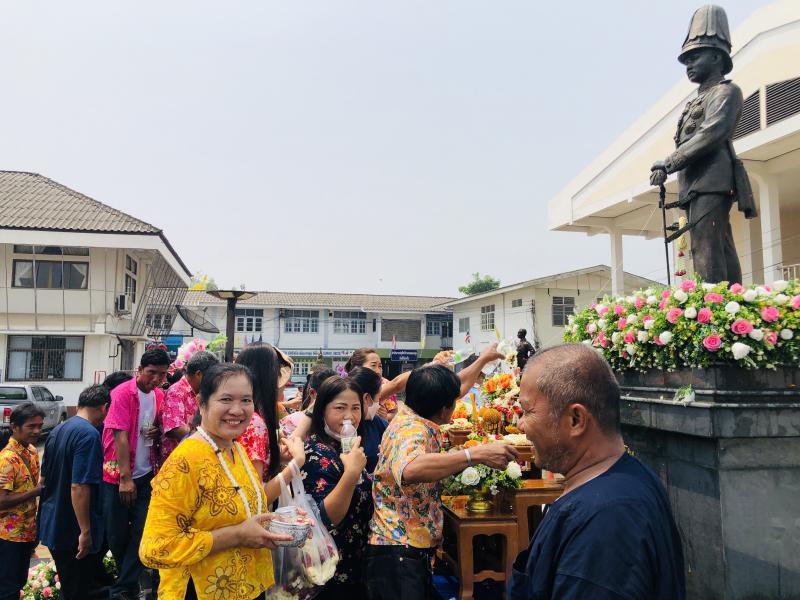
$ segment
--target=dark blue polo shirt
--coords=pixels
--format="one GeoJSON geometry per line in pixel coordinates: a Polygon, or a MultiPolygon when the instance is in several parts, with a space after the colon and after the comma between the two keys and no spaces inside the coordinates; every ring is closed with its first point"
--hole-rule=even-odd
{"type": "Polygon", "coordinates": [[[679,534],[671,513],[666,493],[654,472],[626,453],[609,470],[562,497],[552,504],[532,539],[529,549],[519,555],[514,565],[508,596],[510,600],[682,600],[686,598],[683,554],[679,534]]]}
{"type": "Polygon", "coordinates": [[[376,415],[372,420],[365,420],[363,423],[363,431],[364,431],[362,444],[367,460],[366,469],[368,473],[373,473],[377,464],[379,456],[379,449],[383,434],[388,426],[388,422],[380,416],[376,415]]]}
{"type": "Polygon", "coordinates": [[[89,485],[91,489],[90,510],[90,523],[93,545],[91,552],[99,551],[103,535],[101,506],[99,496],[99,489],[102,476],[103,453],[100,434],[94,426],[82,417],[74,416],[56,427],[48,436],[45,446],[42,473],[45,479],[45,486],[41,496],[38,518],[38,529],[41,543],[52,550],[63,551],[76,551],[80,529],[72,506],[71,487],[73,483],[89,485]]]}

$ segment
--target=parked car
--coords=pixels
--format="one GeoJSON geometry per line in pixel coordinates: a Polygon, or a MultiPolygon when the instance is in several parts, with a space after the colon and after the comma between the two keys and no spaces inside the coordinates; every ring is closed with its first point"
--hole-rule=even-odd
{"type": "Polygon", "coordinates": [[[0,385],[0,448],[5,447],[11,435],[10,415],[15,406],[31,400],[45,412],[43,431],[49,432],[59,423],[67,419],[67,411],[62,397],[53,395],[46,387],[39,385],[15,384],[6,383],[0,385]]]}

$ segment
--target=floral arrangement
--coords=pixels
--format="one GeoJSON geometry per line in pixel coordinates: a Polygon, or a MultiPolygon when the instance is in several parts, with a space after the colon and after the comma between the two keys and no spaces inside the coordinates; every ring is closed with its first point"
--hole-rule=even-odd
{"type": "Polygon", "coordinates": [[[519,464],[513,461],[508,464],[505,470],[496,470],[481,464],[468,467],[458,474],[453,475],[444,481],[442,491],[443,495],[464,495],[479,491],[489,492],[493,495],[497,495],[501,489],[518,489],[522,486],[521,478],[522,472],[519,464]]]}
{"type": "Polygon", "coordinates": [[[513,373],[499,373],[485,379],[480,389],[481,395],[486,401],[490,403],[499,398],[504,398],[510,395],[518,395],[519,389],[516,379],[513,373]]]}
{"type": "Polygon", "coordinates": [[[224,352],[227,341],[227,337],[223,334],[219,334],[212,340],[208,344],[205,349],[212,353],[220,353],[224,352]]]}
{"type": "Polygon", "coordinates": [[[581,342],[594,347],[603,354],[615,370],[637,369],[642,371],[652,368],[671,370],[684,367],[704,368],[712,364],[727,363],[749,368],[771,368],[800,365],[800,341],[796,335],[800,325],[800,281],[777,281],[771,286],[750,286],[704,283],[699,279],[688,279],[670,288],[658,290],[650,288],[625,297],[608,297],[569,318],[564,337],[566,342],[581,342]]]}
{"type": "Polygon", "coordinates": [[[29,569],[28,574],[28,579],[21,593],[20,600],[57,600],[61,598],[61,586],[53,561],[43,562],[29,569]]]}
{"type": "Polygon", "coordinates": [[[184,368],[195,352],[205,350],[208,344],[205,339],[195,338],[194,339],[180,346],[177,352],[177,357],[173,364],[176,369],[184,368]]]}

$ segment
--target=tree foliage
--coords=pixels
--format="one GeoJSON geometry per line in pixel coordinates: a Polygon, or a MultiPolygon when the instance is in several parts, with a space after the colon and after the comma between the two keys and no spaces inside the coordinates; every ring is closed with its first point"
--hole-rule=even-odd
{"type": "Polygon", "coordinates": [[[481,276],[479,272],[472,273],[473,279],[465,285],[458,288],[458,290],[461,294],[470,295],[491,291],[500,287],[500,281],[489,275],[481,276]]]}

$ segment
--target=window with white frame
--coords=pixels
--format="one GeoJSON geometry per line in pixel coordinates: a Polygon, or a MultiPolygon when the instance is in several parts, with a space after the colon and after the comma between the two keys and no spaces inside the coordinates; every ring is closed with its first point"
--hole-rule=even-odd
{"type": "Polygon", "coordinates": [[[334,334],[366,334],[366,313],[358,311],[334,311],[334,334]]]}
{"type": "Polygon", "coordinates": [[[432,321],[428,320],[430,321],[426,321],[426,335],[439,336],[442,334],[442,322],[438,321],[432,321]]]}
{"type": "Polygon", "coordinates": [[[511,307],[514,308],[518,308],[522,307],[522,299],[520,298],[518,299],[513,299],[511,303],[511,307]]]}
{"type": "Polygon", "coordinates": [[[138,263],[136,260],[129,255],[126,255],[125,284],[125,294],[130,298],[131,304],[136,302],[137,285],[138,263]]]}
{"type": "Polygon", "coordinates": [[[10,335],[8,339],[7,381],[81,381],[82,377],[84,338],[76,336],[24,336],[10,335]]]}
{"type": "Polygon", "coordinates": [[[312,368],[316,361],[310,360],[295,360],[293,370],[294,375],[306,377],[312,368]]]}
{"type": "Polygon", "coordinates": [[[481,331],[490,331],[494,330],[495,326],[495,306],[493,303],[492,305],[481,306],[481,331]]]}
{"type": "Polygon", "coordinates": [[[173,323],[173,315],[164,313],[148,313],[145,317],[145,325],[157,331],[170,331],[173,323]]]}
{"type": "Polygon", "coordinates": [[[262,332],[263,318],[263,309],[235,309],[236,325],[236,332],[262,332]]]}
{"type": "Polygon", "coordinates": [[[575,307],[575,297],[569,297],[553,296],[552,301],[552,326],[565,326],[568,322],[568,317],[574,313],[575,307]]]}
{"type": "Polygon", "coordinates": [[[287,309],[285,310],[284,333],[318,333],[319,329],[319,311],[287,309]]]}
{"type": "Polygon", "coordinates": [[[459,333],[465,333],[470,331],[470,317],[463,317],[459,319],[459,333]]]}
{"type": "Polygon", "coordinates": [[[12,265],[12,287],[19,288],[60,289],[83,290],[88,288],[89,262],[74,260],[70,257],[89,255],[88,248],[51,246],[13,245],[13,253],[31,256],[23,259],[15,258],[12,265]]]}

